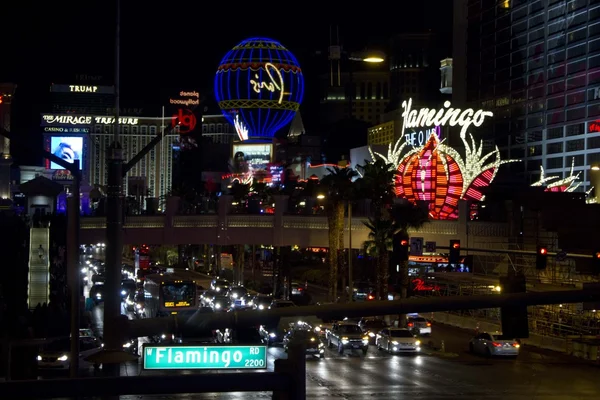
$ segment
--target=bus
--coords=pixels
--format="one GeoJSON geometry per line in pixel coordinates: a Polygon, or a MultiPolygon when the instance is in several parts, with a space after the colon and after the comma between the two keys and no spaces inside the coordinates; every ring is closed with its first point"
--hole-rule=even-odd
{"type": "Polygon", "coordinates": [[[148,270],[150,267],[150,250],[147,245],[143,244],[135,249],[135,259],[134,263],[136,272],[139,270],[148,270]]]}
{"type": "Polygon", "coordinates": [[[187,276],[183,276],[176,273],[171,273],[147,275],[144,282],[145,302],[145,314],[146,318],[151,318],[165,316],[185,311],[190,311],[195,312],[198,308],[198,294],[196,281],[187,276]]]}

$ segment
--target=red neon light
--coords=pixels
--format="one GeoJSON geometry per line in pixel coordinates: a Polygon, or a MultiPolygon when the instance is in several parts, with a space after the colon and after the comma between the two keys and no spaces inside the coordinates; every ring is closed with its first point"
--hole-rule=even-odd
{"type": "Polygon", "coordinates": [[[425,283],[425,281],[419,278],[418,278],[411,280],[414,285],[414,286],[413,290],[418,291],[439,291],[440,287],[437,285],[429,285],[425,283]]]}
{"type": "Polygon", "coordinates": [[[595,120],[589,124],[588,130],[590,133],[593,132],[600,132],[600,120],[595,120]]]}
{"type": "Polygon", "coordinates": [[[179,133],[184,134],[192,132],[195,129],[197,122],[196,116],[194,114],[190,109],[179,109],[177,114],[173,114],[172,119],[172,126],[174,127],[179,126],[179,133]]]}

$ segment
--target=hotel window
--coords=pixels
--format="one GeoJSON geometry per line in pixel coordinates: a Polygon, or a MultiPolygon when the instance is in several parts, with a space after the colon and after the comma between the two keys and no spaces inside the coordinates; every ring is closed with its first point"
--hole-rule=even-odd
{"type": "Polygon", "coordinates": [[[566,115],[567,113],[567,121],[572,121],[585,118],[585,107],[581,107],[579,108],[567,110],[566,115]]]}
{"type": "Polygon", "coordinates": [[[554,169],[563,168],[563,157],[558,157],[554,158],[550,158],[546,160],[546,168],[549,169],[554,169]]]}
{"type": "Polygon", "coordinates": [[[578,140],[574,140],[568,141],[566,143],[566,152],[578,151],[585,150],[585,143],[584,139],[576,139],[578,140]]]}
{"type": "Polygon", "coordinates": [[[538,156],[542,155],[542,145],[540,144],[541,145],[529,146],[528,149],[528,155],[529,157],[538,156]]]}
{"type": "Polygon", "coordinates": [[[145,125],[144,125],[140,127],[140,132],[142,135],[146,135],[147,133],[147,128],[149,128],[145,125]]]}
{"type": "Polygon", "coordinates": [[[157,131],[157,129],[156,125],[152,125],[149,127],[149,131],[150,135],[156,135],[157,131]]]}
{"type": "Polygon", "coordinates": [[[587,145],[588,149],[596,149],[600,148],[600,137],[595,137],[591,138],[588,138],[587,141],[587,145]]]}
{"type": "Polygon", "coordinates": [[[585,133],[584,123],[578,123],[580,124],[575,124],[566,126],[566,136],[574,136],[581,135],[585,133]]]}
{"type": "Polygon", "coordinates": [[[553,139],[562,138],[564,135],[563,127],[557,127],[553,128],[548,128],[547,131],[547,139],[553,139]]]}
{"type": "Polygon", "coordinates": [[[585,155],[583,154],[579,155],[577,155],[570,158],[568,161],[572,162],[574,167],[582,166],[584,165],[585,159],[585,155]]]}
{"type": "Polygon", "coordinates": [[[557,143],[551,143],[547,144],[547,151],[546,149],[547,154],[553,154],[562,153],[563,151],[563,143],[561,142],[557,143]]]}
{"type": "Polygon", "coordinates": [[[527,163],[527,171],[531,172],[538,171],[540,170],[541,160],[528,160],[527,163]]]}

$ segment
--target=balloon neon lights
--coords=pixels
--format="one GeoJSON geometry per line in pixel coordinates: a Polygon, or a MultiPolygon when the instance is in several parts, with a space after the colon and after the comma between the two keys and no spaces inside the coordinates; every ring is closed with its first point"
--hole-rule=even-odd
{"type": "Polygon", "coordinates": [[[223,57],[215,75],[214,86],[215,97],[224,116],[234,126],[236,116],[244,125],[247,130],[246,139],[270,140],[276,133],[290,122],[299,108],[304,94],[304,80],[300,66],[294,55],[280,43],[272,39],[264,38],[250,38],[239,43],[223,57]]]}
{"type": "Polygon", "coordinates": [[[411,110],[412,104],[412,99],[402,101],[402,107],[403,127],[401,132],[408,128],[428,127],[449,125],[452,126],[461,126],[460,137],[465,139],[467,130],[471,125],[478,127],[482,125],[486,117],[494,116],[492,112],[480,110],[475,111],[471,108],[463,110],[451,108],[451,101],[446,101],[443,108],[439,110],[424,108],[418,110],[411,110]]]}

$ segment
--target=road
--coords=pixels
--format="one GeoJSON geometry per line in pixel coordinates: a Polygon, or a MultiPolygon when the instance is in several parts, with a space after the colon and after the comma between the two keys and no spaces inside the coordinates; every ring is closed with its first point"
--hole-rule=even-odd
{"type": "MultiPolygon", "coordinates": [[[[519,400],[546,399],[562,400],[579,399],[597,399],[600,392],[600,382],[597,378],[599,368],[554,353],[525,348],[517,360],[485,359],[464,352],[469,335],[457,329],[436,325],[431,340],[445,340],[457,353],[446,356],[438,355],[400,356],[379,352],[372,345],[367,356],[347,354],[341,356],[327,349],[326,359],[307,359],[307,399],[397,399],[405,397],[412,399],[515,399],[519,400]]],[[[131,400],[178,399],[239,399],[270,398],[271,393],[236,393],[181,395],[121,396],[121,399],[131,400]]],[[[122,375],[160,375],[166,372],[141,371],[137,364],[130,364],[122,369],[122,375]]],[[[270,348],[268,370],[273,370],[273,359],[287,357],[281,348],[270,348]]],[[[196,373],[190,371],[178,373],[196,373]]]]}
{"type": "MultiPolygon", "coordinates": [[[[372,345],[366,356],[350,354],[341,355],[326,349],[326,359],[307,359],[307,398],[312,399],[398,399],[406,396],[412,399],[514,399],[518,400],[547,399],[563,400],[578,399],[597,399],[600,392],[600,382],[597,378],[598,368],[583,361],[552,352],[523,346],[518,359],[487,359],[467,353],[468,344],[471,334],[463,330],[434,323],[432,336],[422,340],[439,348],[443,340],[446,353],[430,352],[416,356],[399,356],[377,351],[372,345]]],[[[238,399],[271,398],[271,392],[253,393],[190,394],[186,395],[121,396],[121,399],[131,400],[178,399],[238,399]]],[[[177,372],[142,371],[138,362],[122,365],[121,375],[157,375],[172,373],[196,374],[202,372],[190,371],[177,372]]],[[[281,348],[273,347],[268,349],[268,371],[272,371],[275,359],[287,357],[281,348]]],[[[102,332],[102,306],[93,309],[93,321],[98,332],[102,332]]],[[[209,278],[202,276],[194,276],[201,279],[200,284],[208,288],[209,278]]],[[[94,373],[88,370],[84,375],[90,376],[94,373]]]]}

